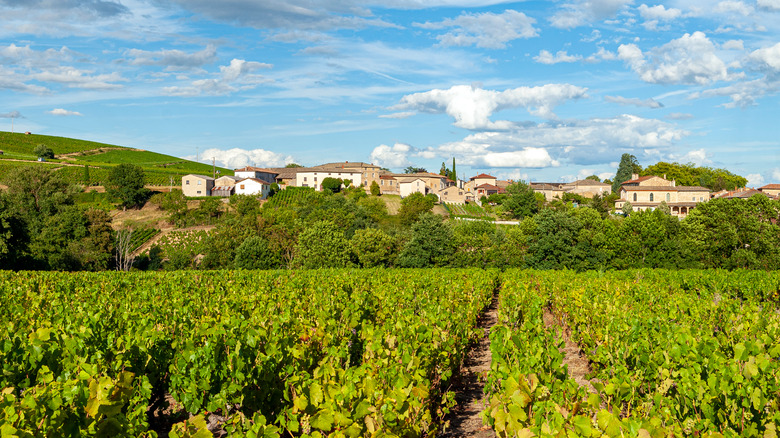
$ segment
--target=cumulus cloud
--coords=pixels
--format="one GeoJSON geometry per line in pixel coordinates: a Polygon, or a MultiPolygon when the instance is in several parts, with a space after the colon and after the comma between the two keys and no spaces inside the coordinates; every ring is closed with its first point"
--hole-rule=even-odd
{"type": "MultiPolygon", "coordinates": [[[[216,148],[211,148],[203,151],[200,155],[202,159],[211,161],[212,157],[222,167],[230,168],[234,169],[246,166],[269,167],[282,167],[287,164],[295,162],[292,156],[286,155],[263,149],[254,149],[250,150],[238,148],[224,150],[216,148]]],[[[195,159],[194,155],[186,158],[191,159],[195,159]]]]}
{"type": "Polygon", "coordinates": [[[515,107],[525,107],[531,114],[545,118],[556,118],[553,109],[566,101],[587,97],[587,89],[567,84],[549,84],[538,87],[520,87],[503,91],[495,91],[464,85],[454,86],[446,90],[438,89],[404,96],[399,104],[393,107],[394,110],[412,110],[431,113],[445,113],[454,118],[456,126],[471,130],[492,129],[507,129],[513,126],[511,122],[503,121],[493,122],[488,120],[494,112],[515,107]]]}
{"type": "Polygon", "coordinates": [[[757,173],[754,173],[746,175],[747,181],[748,179],[747,185],[749,186],[756,187],[760,187],[764,185],[765,180],[763,176],[761,174],[757,173]]]}
{"type": "Polygon", "coordinates": [[[776,11],[780,11],[780,0],[757,0],[757,3],[758,7],[765,9],[776,11]]]}
{"type": "Polygon", "coordinates": [[[716,4],[714,10],[715,12],[729,15],[730,14],[739,14],[743,16],[747,16],[751,14],[754,10],[752,6],[748,5],[741,1],[736,1],[729,0],[725,1],[722,1],[716,4]]]}
{"type": "Polygon", "coordinates": [[[687,34],[662,46],[653,49],[646,55],[636,44],[623,44],[618,47],[618,57],[626,63],[643,80],[648,83],[671,84],[695,84],[704,85],[717,81],[735,79],[736,75],[729,74],[726,64],[717,56],[715,47],[702,31],[691,34],[687,34]]]}
{"type": "Polygon", "coordinates": [[[731,40],[724,42],[721,47],[724,49],[728,50],[732,50],[743,51],[744,49],[744,44],[742,40],[731,40]]]}
{"type": "Polygon", "coordinates": [[[564,29],[568,29],[584,25],[591,22],[613,17],[624,8],[633,2],[633,0],[579,0],[569,3],[564,3],[561,7],[550,19],[550,23],[555,27],[564,29]]]}
{"type": "Polygon", "coordinates": [[[400,143],[396,143],[392,146],[390,146],[383,144],[374,148],[370,155],[371,162],[382,167],[393,168],[398,168],[405,167],[410,165],[409,156],[417,152],[417,150],[408,144],[400,143]]]}
{"type": "Polygon", "coordinates": [[[663,104],[651,98],[643,100],[638,98],[628,98],[620,96],[610,96],[608,95],[604,97],[606,101],[623,105],[631,105],[640,107],[655,108],[662,108],[663,104]]]}
{"type": "Polygon", "coordinates": [[[113,72],[108,74],[93,74],[95,71],[87,70],[83,70],[70,66],[62,66],[53,69],[32,74],[30,78],[43,82],[51,82],[61,84],[73,88],[77,88],[95,90],[110,90],[122,88],[122,85],[116,82],[126,82],[127,80],[117,73],[113,72]]]}
{"type": "Polygon", "coordinates": [[[668,22],[680,17],[682,13],[681,9],[671,8],[667,9],[663,5],[659,5],[648,7],[645,3],[639,6],[638,10],[641,16],[646,21],[641,25],[649,30],[659,30],[659,22],[668,22]]]}
{"type": "Polygon", "coordinates": [[[216,60],[216,47],[210,44],[203,49],[197,52],[189,53],[179,50],[171,50],[147,51],[136,49],[131,49],[126,51],[125,55],[133,58],[129,63],[133,65],[154,66],[163,66],[167,70],[184,70],[197,68],[212,63],[216,60]]]}
{"type": "Polygon", "coordinates": [[[780,43],[774,44],[774,46],[758,49],[750,53],[749,58],[763,68],[768,68],[775,71],[780,71],[780,43]]]}
{"type": "Polygon", "coordinates": [[[475,158],[471,165],[483,165],[489,167],[501,168],[506,167],[531,168],[557,167],[561,164],[552,158],[547,150],[543,148],[526,147],[519,151],[501,152],[489,152],[484,155],[475,158]]]}
{"type": "Polygon", "coordinates": [[[538,56],[533,58],[536,62],[549,65],[560,63],[570,63],[575,62],[583,58],[579,55],[568,55],[566,51],[559,51],[554,55],[550,52],[546,50],[541,50],[538,56]]]}
{"type": "Polygon", "coordinates": [[[186,97],[198,96],[203,94],[212,95],[227,95],[242,90],[246,90],[254,88],[260,84],[271,81],[264,76],[254,73],[258,70],[272,68],[271,64],[256,62],[250,62],[240,59],[233,59],[228,66],[220,66],[220,73],[217,78],[209,79],[201,79],[193,81],[190,86],[181,87],[177,86],[165,87],[163,90],[166,94],[175,96],[186,97]]]}
{"type": "Polygon", "coordinates": [[[81,112],[67,110],[62,108],[57,108],[47,112],[50,114],[60,116],[82,116],[81,112]]]}
{"type": "Polygon", "coordinates": [[[505,48],[508,42],[522,38],[526,39],[538,36],[538,29],[534,28],[535,20],[518,11],[512,10],[507,10],[500,14],[490,13],[471,14],[465,13],[453,19],[446,19],[440,22],[415,23],[416,26],[427,29],[439,29],[454,28],[450,32],[436,37],[443,46],[475,46],[483,48],[496,49],[505,48]]]}
{"type": "Polygon", "coordinates": [[[712,163],[710,156],[706,151],[707,150],[703,149],[693,150],[688,152],[682,156],[670,155],[672,159],[678,162],[685,163],[693,163],[697,166],[701,166],[712,163]]]}

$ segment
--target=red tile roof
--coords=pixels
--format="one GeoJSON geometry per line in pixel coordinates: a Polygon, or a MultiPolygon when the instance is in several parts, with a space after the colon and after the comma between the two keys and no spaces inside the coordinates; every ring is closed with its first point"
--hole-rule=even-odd
{"type": "Polygon", "coordinates": [[[481,179],[496,179],[496,178],[490,175],[482,173],[476,176],[470,178],[470,180],[481,179]]]}
{"type": "Polygon", "coordinates": [[[638,183],[644,181],[645,181],[651,178],[653,178],[656,176],[650,175],[649,176],[645,176],[623,182],[622,184],[634,183],[638,183]]]}
{"type": "Polygon", "coordinates": [[[759,190],[780,190],[780,184],[768,184],[759,188],[757,189],[759,190]]]}

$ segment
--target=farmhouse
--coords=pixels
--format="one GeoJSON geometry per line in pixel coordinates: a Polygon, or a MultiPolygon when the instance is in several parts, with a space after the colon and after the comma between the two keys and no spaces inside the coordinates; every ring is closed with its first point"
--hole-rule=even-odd
{"type": "Polygon", "coordinates": [[[780,197],[780,184],[768,184],[766,185],[761,187],[756,190],[760,191],[760,192],[770,196],[776,198],[780,197]]]}
{"type": "Polygon", "coordinates": [[[672,215],[683,219],[698,203],[709,201],[711,191],[705,187],[697,186],[677,186],[674,180],[670,181],[657,176],[646,176],[640,177],[636,174],[632,174],[632,179],[622,183],[619,193],[620,197],[615,204],[616,210],[621,210],[627,202],[631,207],[633,211],[651,210],[657,208],[663,203],[669,206],[672,215]]]}
{"type": "Polygon", "coordinates": [[[182,177],[182,190],[184,195],[190,197],[211,196],[211,191],[214,186],[215,179],[211,177],[197,174],[189,174],[182,177]]]}
{"type": "Polygon", "coordinates": [[[245,178],[237,182],[235,188],[235,194],[242,195],[252,195],[259,196],[263,199],[267,199],[270,192],[270,187],[272,183],[256,178],[245,178]]]}

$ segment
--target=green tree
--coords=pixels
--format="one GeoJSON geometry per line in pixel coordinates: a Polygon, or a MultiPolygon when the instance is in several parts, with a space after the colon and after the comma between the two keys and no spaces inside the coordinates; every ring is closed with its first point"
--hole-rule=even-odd
{"type": "Polygon", "coordinates": [[[89,166],[88,165],[84,165],[83,176],[83,182],[85,186],[91,185],[91,179],[90,175],[89,166]]]}
{"type": "Polygon", "coordinates": [[[55,155],[52,149],[43,144],[39,144],[33,149],[33,154],[39,158],[50,159],[54,159],[55,155]]]}
{"type": "Polygon", "coordinates": [[[370,188],[370,191],[373,196],[380,196],[381,192],[379,185],[376,181],[372,181],[370,188]]]}
{"type": "Polygon", "coordinates": [[[587,180],[591,180],[599,182],[601,182],[601,180],[599,176],[595,175],[591,175],[584,178],[587,180]]]}
{"type": "Polygon", "coordinates": [[[238,194],[236,195],[232,195],[229,199],[229,206],[240,216],[255,216],[259,213],[261,206],[260,202],[255,196],[238,194]]]}
{"type": "Polygon", "coordinates": [[[106,192],[112,197],[118,200],[123,208],[127,208],[136,206],[142,203],[147,199],[149,191],[144,187],[145,181],[145,175],[143,169],[139,166],[127,163],[123,163],[111,169],[105,183],[106,192]]]}
{"type": "Polygon", "coordinates": [[[449,177],[451,180],[457,183],[458,179],[457,180],[456,164],[455,159],[453,156],[452,163],[452,168],[449,177]]]}
{"type": "Polygon", "coordinates": [[[428,173],[427,169],[421,167],[417,167],[412,165],[405,167],[404,172],[405,174],[424,173],[428,173]]]}
{"type": "Polygon", "coordinates": [[[287,168],[299,168],[303,167],[302,165],[295,163],[289,163],[284,167],[287,168]]]}
{"type": "Polygon", "coordinates": [[[409,225],[417,221],[419,216],[424,213],[431,212],[435,203],[433,199],[418,192],[415,192],[401,200],[401,207],[398,213],[399,218],[402,224],[409,225]]]}
{"type": "Polygon", "coordinates": [[[410,268],[441,267],[449,265],[455,251],[455,246],[451,229],[440,216],[428,212],[420,215],[418,220],[412,227],[412,237],[406,244],[398,257],[398,263],[401,267],[410,268]]]}
{"type": "Polygon", "coordinates": [[[539,211],[539,205],[536,198],[535,193],[531,187],[523,181],[519,181],[511,184],[506,189],[506,197],[502,204],[504,210],[510,217],[522,219],[522,218],[533,215],[539,211]]]}
{"type": "Polygon", "coordinates": [[[368,268],[383,266],[390,266],[394,253],[394,239],[382,230],[371,228],[357,230],[350,241],[350,246],[352,253],[361,267],[368,268]]]}
{"type": "Polygon", "coordinates": [[[631,154],[625,153],[621,155],[621,160],[618,167],[616,175],[612,183],[612,193],[618,193],[622,183],[631,179],[633,173],[639,174],[642,169],[638,162],[636,157],[631,154]]]}
{"type": "Polygon", "coordinates": [[[349,242],[345,236],[332,222],[323,220],[312,223],[300,233],[296,250],[295,261],[297,266],[310,269],[323,268],[340,268],[347,267],[350,261],[349,242]]]}
{"type": "Polygon", "coordinates": [[[169,213],[169,221],[179,227],[187,226],[188,214],[189,211],[186,197],[181,190],[172,190],[172,191],[161,196],[160,208],[169,213]]]}
{"type": "Polygon", "coordinates": [[[221,199],[216,197],[211,197],[201,200],[197,211],[198,215],[210,225],[217,219],[218,219],[222,212],[221,208],[222,204],[221,199]]]}
{"type": "Polygon", "coordinates": [[[322,185],[322,190],[328,193],[339,193],[343,184],[343,180],[339,178],[327,177],[322,180],[321,186],[322,185]]]}
{"type": "Polygon", "coordinates": [[[259,236],[249,236],[237,249],[234,264],[235,269],[274,269],[279,267],[280,263],[279,256],[271,248],[267,240],[259,236]]]}

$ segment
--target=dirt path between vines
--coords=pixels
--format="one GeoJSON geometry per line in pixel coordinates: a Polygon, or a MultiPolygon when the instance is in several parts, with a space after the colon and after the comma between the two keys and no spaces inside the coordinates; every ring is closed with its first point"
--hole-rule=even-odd
{"type": "Polygon", "coordinates": [[[483,392],[486,376],[489,371],[492,358],[489,337],[490,331],[497,323],[498,292],[493,297],[491,304],[478,320],[478,327],[483,330],[484,334],[477,344],[470,350],[465,359],[459,374],[455,377],[452,389],[455,393],[456,405],[444,420],[449,421],[449,426],[446,431],[439,435],[440,438],[473,437],[480,438],[496,437],[495,433],[490,427],[483,424],[480,413],[486,407],[487,401],[483,392]]]}
{"type": "Polygon", "coordinates": [[[585,386],[589,392],[595,393],[597,392],[591,383],[586,377],[591,371],[591,367],[589,361],[576,342],[572,340],[570,327],[563,321],[558,320],[549,309],[545,309],[543,317],[544,324],[547,329],[555,329],[559,336],[562,337],[565,345],[563,350],[561,350],[564,355],[563,364],[568,365],[568,374],[570,378],[574,380],[581,386],[585,386]]]}

